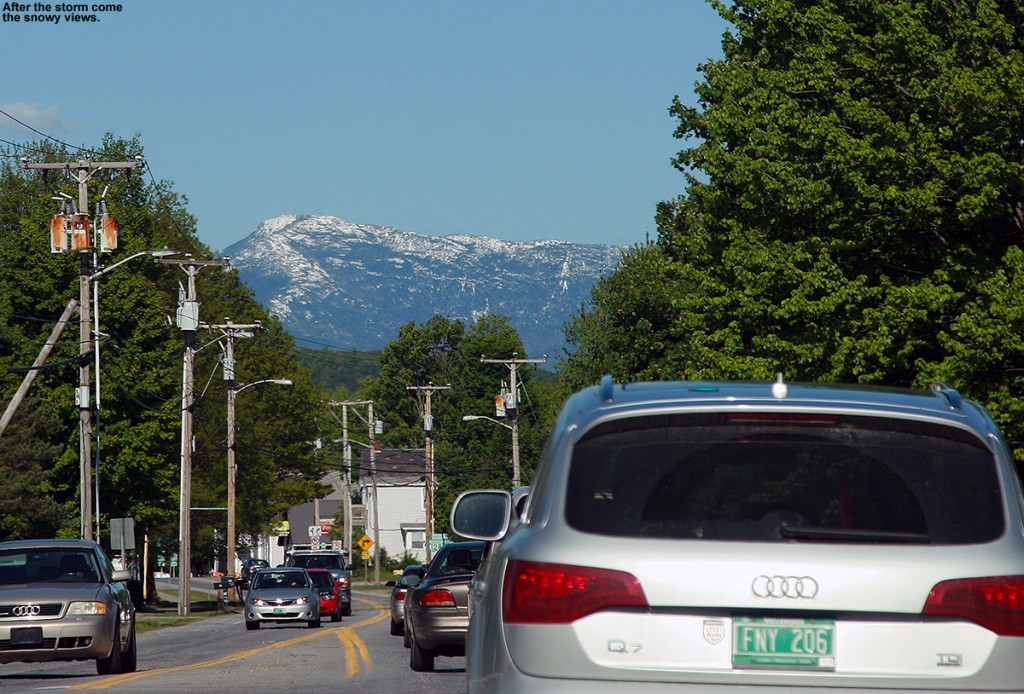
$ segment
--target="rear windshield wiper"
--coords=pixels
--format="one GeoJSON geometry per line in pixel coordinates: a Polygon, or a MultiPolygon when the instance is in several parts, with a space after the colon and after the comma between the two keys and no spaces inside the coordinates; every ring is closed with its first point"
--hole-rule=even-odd
{"type": "Polygon", "coordinates": [[[778,529],[780,536],[787,539],[832,540],[850,542],[908,543],[927,544],[931,541],[929,535],[922,533],[896,532],[837,528],[818,528],[814,527],[781,525],[778,529]]]}

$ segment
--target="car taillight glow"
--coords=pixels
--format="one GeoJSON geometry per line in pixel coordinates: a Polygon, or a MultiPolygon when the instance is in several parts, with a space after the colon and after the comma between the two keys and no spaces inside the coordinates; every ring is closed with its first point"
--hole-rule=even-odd
{"type": "Polygon", "coordinates": [[[407,591],[398,591],[400,592],[396,593],[395,598],[398,601],[404,601],[406,597],[407,591]]]}
{"type": "Polygon", "coordinates": [[[420,601],[422,606],[430,608],[435,607],[456,607],[454,597],[450,591],[442,589],[433,589],[425,592],[422,596],[420,601]]]}
{"type": "Polygon", "coordinates": [[[939,583],[931,591],[924,607],[923,614],[961,617],[978,623],[1001,636],[1024,636],[1024,576],[1002,576],[951,580],[939,583]]]}
{"type": "Polygon", "coordinates": [[[630,573],[600,568],[522,561],[510,561],[506,569],[503,590],[503,620],[508,623],[567,624],[604,608],[619,607],[648,607],[646,597],[638,580],[630,573]]]}

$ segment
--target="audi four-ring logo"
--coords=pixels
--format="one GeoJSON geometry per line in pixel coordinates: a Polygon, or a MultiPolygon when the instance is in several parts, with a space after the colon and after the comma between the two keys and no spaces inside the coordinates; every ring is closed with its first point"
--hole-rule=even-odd
{"type": "Polygon", "coordinates": [[[772,576],[760,575],[754,579],[751,585],[752,591],[756,596],[763,598],[799,598],[810,599],[815,597],[819,589],[817,582],[809,576],[782,576],[778,575],[772,576]]]}
{"type": "Polygon", "coordinates": [[[29,604],[27,605],[19,605],[14,607],[11,611],[12,615],[19,617],[36,616],[40,614],[42,606],[29,604]]]}

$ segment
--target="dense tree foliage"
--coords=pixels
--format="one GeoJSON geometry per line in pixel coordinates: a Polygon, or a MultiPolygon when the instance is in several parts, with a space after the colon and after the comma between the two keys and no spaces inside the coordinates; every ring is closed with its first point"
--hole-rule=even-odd
{"type": "MultiPolygon", "coordinates": [[[[110,517],[134,517],[137,530],[172,552],[177,540],[183,340],[180,331],[168,323],[177,306],[179,285],[187,280],[181,269],[142,257],[111,270],[100,279],[101,405],[94,428],[98,429],[101,527],[106,530],[110,517]]],[[[204,321],[262,322],[265,329],[235,344],[238,385],[266,378],[291,378],[294,387],[258,387],[238,395],[237,432],[239,532],[266,530],[290,505],[310,500],[319,490],[321,464],[312,454],[322,393],[295,361],[293,341],[259,305],[235,273],[207,267],[199,273],[197,285],[204,321]]],[[[50,253],[49,218],[61,208],[51,197],[64,193],[78,200],[78,183],[57,169],[46,173],[22,170],[16,161],[23,153],[35,161],[75,162],[87,155],[40,142],[20,147],[0,165],[0,388],[6,407],[23,376],[9,369],[30,365],[67,302],[78,297],[79,252],[50,253]]],[[[4,468],[18,480],[0,496],[5,537],[78,535],[78,413],[73,392],[78,382],[78,316],[63,334],[32,388],[32,396],[0,440],[4,468]]],[[[95,204],[105,192],[108,208],[120,224],[119,249],[98,259],[106,267],[139,251],[169,248],[199,259],[211,259],[210,251],[198,241],[185,201],[166,181],[147,180],[146,172],[98,172],[89,182],[89,201],[95,204]]],[[[223,508],[226,492],[226,390],[221,376],[219,332],[202,329],[198,333],[195,378],[197,397],[194,413],[193,505],[223,508]]],[[[143,153],[140,141],[108,137],[90,156],[97,161],[123,161],[143,153]]],[[[202,541],[224,526],[223,511],[213,515],[196,512],[192,524],[197,540],[194,557],[208,556],[202,541]]]]}
{"type": "Polygon", "coordinates": [[[920,386],[932,380],[949,380],[992,410],[1012,439],[1021,440],[1024,345],[1021,338],[1022,226],[1024,219],[1024,8],[1018,0],[896,0],[880,3],[869,0],[740,0],[712,3],[733,26],[723,40],[724,58],[703,64],[698,109],[676,100],[671,110],[679,123],[676,135],[687,143],[675,161],[687,180],[686,194],[658,206],[659,242],[631,251],[621,270],[598,285],[593,302],[572,320],[567,331],[576,350],[565,366],[566,388],[593,382],[603,370],[622,378],[770,378],[778,370],[788,378],[920,386]]]}

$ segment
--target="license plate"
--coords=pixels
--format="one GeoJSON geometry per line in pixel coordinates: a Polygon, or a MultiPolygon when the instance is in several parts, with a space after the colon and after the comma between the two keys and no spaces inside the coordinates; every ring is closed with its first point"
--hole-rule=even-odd
{"type": "Polygon", "coordinates": [[[43,641],[42,627],[19,627],[10,629],[10,643],[12,647],[41,645],[43,641]]]}
{"type": "Polygon", "coordinates": [[[283,615],[287,613],[287,611],[283,608],[274,608],[273,610],[273,614],[276,615],[283,615]]]}
{"type": "Polygon", "coordinates": [[[834,619],[784,619],[735,617],[733,621],[733,668],[774,668],[820,670],[831,670],[836,668],[834,619]]]}

